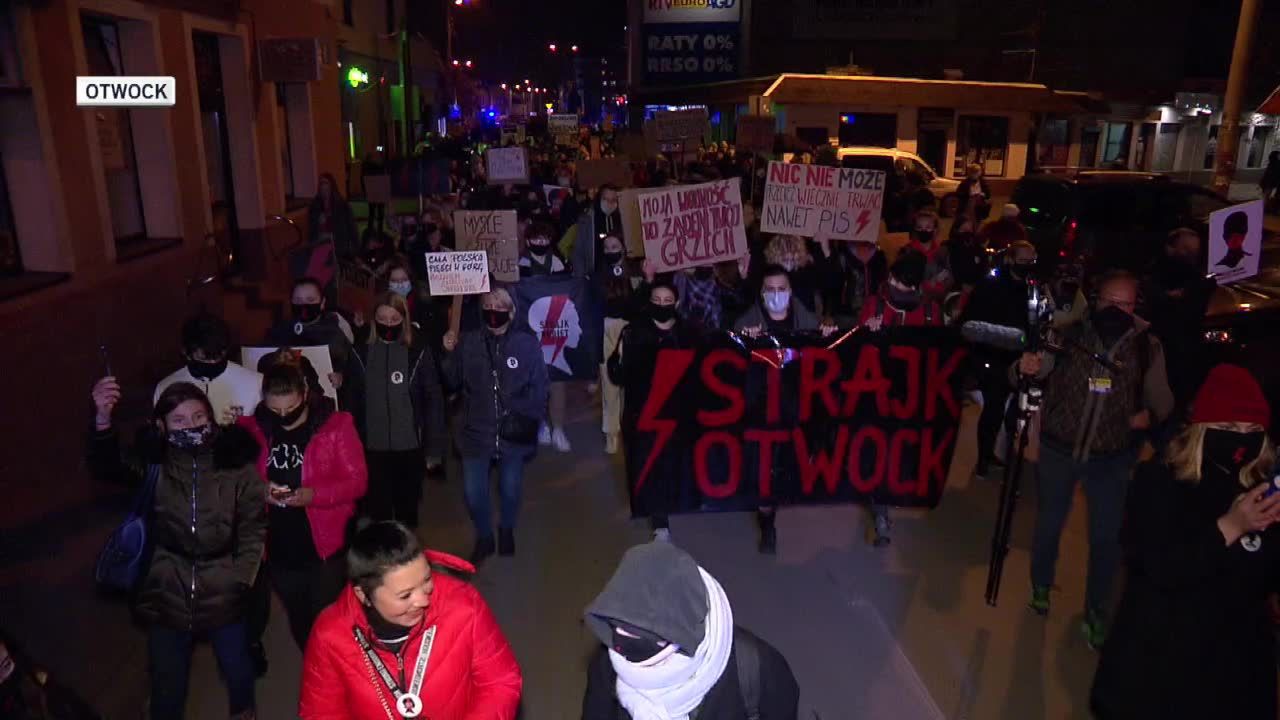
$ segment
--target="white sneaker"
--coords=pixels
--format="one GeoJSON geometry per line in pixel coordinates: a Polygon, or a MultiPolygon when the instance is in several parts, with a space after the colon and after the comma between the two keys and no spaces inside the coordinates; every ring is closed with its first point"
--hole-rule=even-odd
{"type": "Polygon", "coordinates": [[[653,531],[653,541],[658,542],[671,542],[671,533],[669,528],[658,528],[653,531]]]}
{"type": "Polygon", "coordinates": [[[542,424],[539,429],[538,440],[539,445],[548,446],[552,444],[552,435],[551,428],[546,424],[542,424]]]}
{"type": "Polygon", "coordinates": [[[614,455],[618,453],[619,449],[619,441],[617,433],[606,433],[605,450],[606,454],[614,455]]]}
{"type": "Polygon", "coordinates": [[[564,432],[561,428],[555,428],[551,434],[551,441],[555,448],[562,453],[567,453],[571,451],[571,446],[564,432]]]}

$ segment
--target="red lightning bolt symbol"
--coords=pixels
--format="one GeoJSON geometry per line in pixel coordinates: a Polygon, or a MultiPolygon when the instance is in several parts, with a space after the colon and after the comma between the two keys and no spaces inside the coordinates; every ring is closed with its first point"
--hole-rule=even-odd
{"type": "Polygon", "coordinates": [[[645,464],[637,477],[633,495],[638,496],[656,460],[662,452],[677,428],[677,420],[659,418],[659,414],[693,362],[695,353],[691,350],[663,350],[659,352],[651,387],[637,422],[636,428],[642,432],[654,433],[653,445],[645,464]]]}
{"type": "Polygon", "coordinates": [[[858,224],[854,235],[860,235],[869,222],[870,213],[869,210],[862,210],[857,220],[858,224]]]}
{"type": "Polygon", "coordinates": [[[541,342],[542,346],[553,346],[555,349],[551,358],[552,364],[558,357],[567,341],[567,335],[561,337],[555,332],[561,315],[568,301],[568,296],[562,295],[556,295],[551,297],[543,327],[541,342]]]}

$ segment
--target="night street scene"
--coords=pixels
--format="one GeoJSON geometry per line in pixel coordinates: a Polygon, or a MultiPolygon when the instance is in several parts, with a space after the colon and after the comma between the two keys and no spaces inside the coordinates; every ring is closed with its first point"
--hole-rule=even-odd
{"type": "Polygon", "coordinates": [[[1280,0],[0,0],[0,606],[0,720],[1280,720],[1280,0]]]}

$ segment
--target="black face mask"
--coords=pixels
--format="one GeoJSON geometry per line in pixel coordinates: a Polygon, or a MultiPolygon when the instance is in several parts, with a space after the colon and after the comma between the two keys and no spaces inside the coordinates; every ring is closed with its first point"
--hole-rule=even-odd
{"type": "Polygon", "coordinates": [[[1106,342],[1115,342],[1133,327],[1134,321],[1133,316],[1116,306],[1106,306],[1108,307],[1093,310],[1090,317],[1093,327],[1106,342]]]}
{"type": "Polygon", "coordinates": [[[528,249],[530,254],[539,257],[545,256],[550,250],[549,245],[539,245],[529,244],[528,249]]]}
{"type": "Polygon", "coordinates": [[[492,309],[485,309],[483,313],[486,324],[488,327],[495,330],[504,327],[510,320],[510,314],[508,311],[492,309]]]}
{"type": "Polygon", "coordinates": [[[606,264],[611,266],[621,263],[623,259],[623,253],[617,252],[612,253],[604,253],[603,258],[606,264]]]}
{"type": "Polygon", "coordinates": [[[193,377],[207,380],[212,380],[218,377],[227,369],[228,362],[225,358],[217,362],[205,362],[192,359],[188,362],[187,368],[189,372],[193,377]]]}
{"type": "Polygon", "coordinates": [[[651,302],[649,310],[651,317],[655,323],[665,323],[674,319],[676,314],[676,309],[674,305],[659,305],[651,302]]]}
{"type": "Polygon", "coordinates": [[[654,657],[666,647],[665,643],[641,637],[629,637],[620,633],[619,629],[615,627],[612,634],[611,645],[612,649],[631,663],[639,663],[654,657]]]}
{"type": "Polygon", "coordinates": [[[933,240],[935,236],[935,231],[929,231],[915,230],[913,229],[910,236],[915,240],[923,244],[930,244],[933,240]]]}
{"type": "Polygon", "coordinates": [[[302,402],[293,410],[283,415],[272,412],[268,413],[269,418],[274,424],[276,429],[283,429],[293,425],[300,420],[307,409],[307,400],[305,397],[302,402]]]}
{"type": "Polygon", "coordinates": [[[888,286],[888,301],[897,309],[910,312],[915,309],[920,305],[922,298],[920,291],[916,290],[905,290],[891,286],[888,286]]]}
{"type": "Polygon", "coordinates": [[[1241,469],[1260,456],[1266,433],[1261,431],[1244,433],[1221,429],[1208,429],[1205,433],[1202,452],[1202,476],[1237,477],[1241,469]]]}
{"type": "Polygon", "coordinates": [[[321,304],[317,303],[301,304],[293,303],[292,306],[293,317],[298,321],[307,324],[315,321],[319,319],[322,313],[321,304]]]}
{"type": "Polygon", "coordinates": [[[401,325],[388,325],[380,322],[375,323],[377,335],[378,339],[388,342],[393,342],[398,340],[401,336],[403,329],[401,325]]]}
{"type": "Polygon", "coordinates": [[[694,270],[694,277],[701,281],[709,280],[713,275],[715,269],[708,267],[699,267],[694,270]]]}

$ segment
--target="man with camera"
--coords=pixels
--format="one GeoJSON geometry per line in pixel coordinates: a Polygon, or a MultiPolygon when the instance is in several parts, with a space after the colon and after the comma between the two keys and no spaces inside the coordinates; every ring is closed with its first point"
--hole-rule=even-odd
{"type": "Polygon", "coordinates": [[[1070,509],[1077,481],[1083,482],[1088,509],[1089,550],[1084,631],[1091,648],[1103,643],[1112,583],[1120,561],[1119,535],[1128,481],[1144,431],[1168,417],[1173,407],[1161,343],[1147,332],[1148,324],[1134,315],[1139,281],[1129,273],[1114,271],[1100,277],[1088,314],[1081,322],[1062,328],[1051,341],[1056,352],[1023,354],[1016,369],[1043,384],[1038,475],[1038,503],[1031,561],[1032,589],[1031,608],[1039,614],[1048,614],[1061,533],[1070,509]]]}

